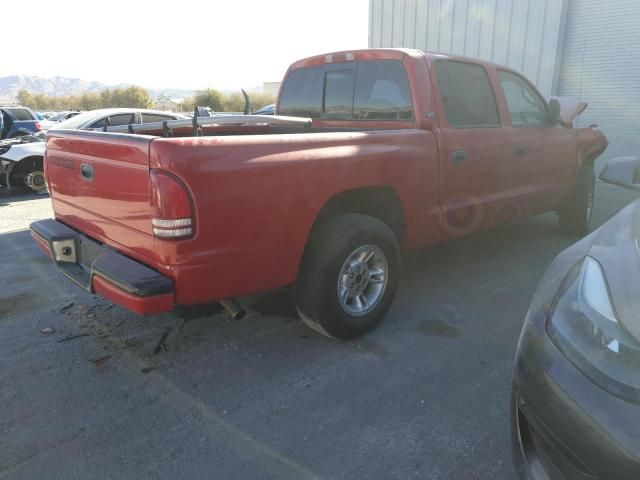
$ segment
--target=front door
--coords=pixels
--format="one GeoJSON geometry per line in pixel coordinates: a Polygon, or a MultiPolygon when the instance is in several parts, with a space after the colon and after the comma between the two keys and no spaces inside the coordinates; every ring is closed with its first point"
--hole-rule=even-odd
{"type": "Polygon", "coordinates": [[[510,180],[510,194],[523,215],[529,215],[552,209],[556,206],[564,190],[563,186],[569,185],[574,174],[577,157],[577,145],[571,131],[561,125],[549,122],[546,103],[531,84],[523,77],[511,71],[497,70],[509,114],[511,126],[507,128],[510,140],[511,158],[506,164],[506,171],[510,180]]]}

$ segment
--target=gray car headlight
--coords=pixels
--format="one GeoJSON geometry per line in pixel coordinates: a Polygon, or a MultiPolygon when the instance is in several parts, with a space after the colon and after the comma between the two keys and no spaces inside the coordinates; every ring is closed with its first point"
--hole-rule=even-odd
{"type": "Polygon", "coordinates": [[[559,350],[583,373],[603,389],[625,400],[640,404],[640,345],[619,322],[613,305],[603,270],[599,262],[587,255],[582,264],[574,266],[565,279],[556,298],[547,327],[548,334],[559,350]]]}

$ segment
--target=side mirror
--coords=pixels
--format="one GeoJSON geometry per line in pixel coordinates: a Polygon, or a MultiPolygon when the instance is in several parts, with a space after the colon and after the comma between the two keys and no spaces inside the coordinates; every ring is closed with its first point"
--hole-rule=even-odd
{"type": "Polygon", "coordinates": [[[633,190],[640,191],[640,157],[619,157],[608,160],[599,176],[602,181],[633,190]]]}
{"type": "Polygon", "coordinates": [[[550,124],[555,125],[560,122],[561,108],[560,103],[557,98],[550,98],[547,109],[548,120],[550,124]]]}

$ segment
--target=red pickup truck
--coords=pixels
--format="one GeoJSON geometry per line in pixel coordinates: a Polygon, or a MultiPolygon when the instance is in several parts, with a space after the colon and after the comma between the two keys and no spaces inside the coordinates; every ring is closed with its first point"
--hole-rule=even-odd
{"type": "Polygon", "coordinates": [[[415,249],[501,223],[552,210],[559,212],[560,223],[577,234],[586,230],[593,200],[593,162],[608,146],[603,134],[593,129],[575,129],[559,121],[559,102],[546,102],[530,82],[515,71],[476,60],[403,49],[375,49],[327,54],[300,60],[290,67],[281,87],[275,116],[215,117],[185,126],[185,121],[165,122],[153,131],[121,126],[129,133],[58,131],[47,134],[46,175],[56,218],[31,224],[33,238],[65,275],[84,288],[142,315],[170,310],[176,305],[190,305],[242,296],[292,284],[299,314],[312,328],[332,337],[353,338],[375,327],[390,307],[401,272],[401,249],[415,249]]]}

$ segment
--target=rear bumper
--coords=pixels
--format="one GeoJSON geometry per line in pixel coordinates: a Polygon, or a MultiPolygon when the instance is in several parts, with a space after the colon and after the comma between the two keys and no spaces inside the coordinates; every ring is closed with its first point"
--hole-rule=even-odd
{"type": "Polygon", "coordinates": [[[51,258],[58,270],[75,283],[89,292],[98,294],[131,311],[141,314],[153,314],[172,310],[174,303],[174,289],[172,280],[156,271],[112,249],[101,244],[53,219],[48,219],[32,223],[30,227],[32,237],[41,250],[51,258]]]}

